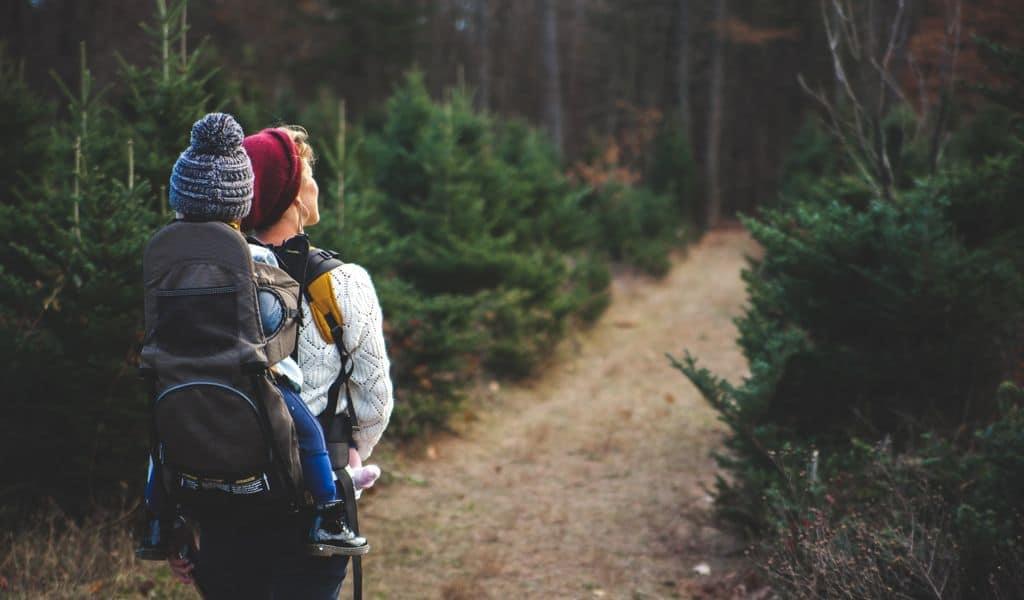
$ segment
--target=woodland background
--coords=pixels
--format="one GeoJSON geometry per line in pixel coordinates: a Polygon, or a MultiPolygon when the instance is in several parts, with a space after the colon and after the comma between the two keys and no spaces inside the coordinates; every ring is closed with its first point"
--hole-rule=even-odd
{"type": "Polygon", "coordinates": [[[738,216],[765,250],[746,272],[750,305],[737,325],[752,374],[740,384],[724,383],[687,354],[671,360],[702,391],[728,427],[715,499],[721,521],[750,539],[761,574],[785,597],[1011,597],[1024,593],[1022,353],[1024,346],[1024,234],[1022,145],[1024,5],[1014,0],[707,0],[538,0],[352,0],[164,2],[5,0],[0,6],[0,132],[0,335],[5,417],[0,425],[0,517],[12,527],[0,572],[24,591],[48,577],[19,558],[28,516],[52,504],[74,519],[130,509],[138,495],[145,456],[145,397],[133,371],[141,327],[140,248],[166,218],[167,176],[195,118],[215,108],[236,114],[248,133],[279,122],[306,125],[317,149],[323,219],[313,241],[371,269],[384,307],[398,403],[389,436],[408,439],[441,427],[475,382],[535,374],[564,332],[592,323],[608,303],[610,276],[623,268],[664,275],[671,250],[738,216]]]}

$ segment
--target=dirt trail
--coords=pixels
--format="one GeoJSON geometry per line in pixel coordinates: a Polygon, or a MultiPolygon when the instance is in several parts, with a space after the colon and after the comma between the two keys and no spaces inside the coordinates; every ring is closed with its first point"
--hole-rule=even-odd
{"type": "Polygon", "coordinates": [[[731,319],[738,314],[745,294],[739,275],[744,256],[756,250],[748,235],[735,229],[710,233],[660,281],[624,276],[614,281],[612,306],[593,329],[563,345],[542,377],[524,385],[482,388],[459,433],[435,440],[415,456],[385,453],[377,458],[393,475],[361,502],[361,523],[374,548],[363,564],[367,598],[687,598],[693,588],[693,565],[705,560],[715,572],[731,564],[735,543],[705,525],[710,500],[700,485],[712,482],[715,467],[708,455],[722,428],[690,382],[669,366],[664,354],[690,349],[707,367],[734,380],[745,374],[746,365],[734,342],[736,334],[731,319]]]}

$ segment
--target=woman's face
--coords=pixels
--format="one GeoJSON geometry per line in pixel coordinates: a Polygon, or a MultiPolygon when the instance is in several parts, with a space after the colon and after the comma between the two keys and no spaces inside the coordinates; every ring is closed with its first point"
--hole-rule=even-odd
{"type": "Polygon", "coordinates": [[[311,226],[317,224],[320,219],[318,203],[318,195],[319,191],[318,186],[313,177],[303,174],[298,196],[297,203],[300,204],[299,211],[303,218],[303,226],[311,226]]]}

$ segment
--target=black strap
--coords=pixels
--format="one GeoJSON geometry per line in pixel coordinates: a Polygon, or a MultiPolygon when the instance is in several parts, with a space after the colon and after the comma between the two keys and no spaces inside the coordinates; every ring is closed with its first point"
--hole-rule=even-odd
{"type": "MultiPolygon", "coordinates": [[[[342,490],[343,500],[348,524],[353,533],[359,535],[358,513],[354,485],[352,479],[344,469],[337,470],[338,483],[342,490]]],[[[362,596],[362,556],[352,556],[353,586],[353,596],[355,600],[361,600],[362,596]]]]}
{"type": "Polygon", "coordinates": [[[311,281],[345,263],[338,258],[338,253],[318,248],[310,248],[307,258],[306,273],[306,281],[311,281]]]}
{"type": "Polygon", "coordinates": [[[290,238],[280,245],[274,245],[265,243],[253,236],[246,236],[248,242],[271,250],[277,259],[279,266],[303,286],[306,280],[307,260],[310,253],[310,247],[308,237],[302,234],[290,238]]]}
{"type": "Polygon", "coordinates": [[[160,454],[160,444],[156,421],[156,417],[157,377],[155,369],[147,367],[140,367],[138,372],[140,377],[146,381],[147,389],[149,396],[150,418],[150,458],[152,463],[153,475],[155,479],[155,485],[163,486],[164,484],[162,473],[162,460],[160,454]]]}
{"type": "Polygon", "coordinates": [[[335,419],[337,415],[337,409],[341,388],[345,388],[347,401],[346,406],[345,430],[346,441],[353,441],[352,431],[358,424],[349,383],[351,375],[355,367],[343,343],[343,328],[331,314],[326,314],[325,319],[329,327],[336,348],[339,354],[341,364],[339,376],[332,384],[328,390],[328,402],[324,411],[321,415],[321,424],[326,432],[332,428],[331,420],[335,419]]]}

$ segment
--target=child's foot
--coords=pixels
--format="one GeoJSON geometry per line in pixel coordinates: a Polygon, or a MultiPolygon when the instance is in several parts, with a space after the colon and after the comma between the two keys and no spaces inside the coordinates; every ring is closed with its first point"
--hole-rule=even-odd
{"type": "Polygon", "coordinates": [[[135,557],[141,560],[156,561],[164,561],[168,556],[168,545],[165,538],[162,523],[160,519],[154,518],[147,522],[139,545],[135,550],[135,557]]]}
{"type": "Polygon", "coordinates": [[[349,527],[345,518],[344,502],[340,501],[336,501],[321,505],[318,505],[309,537],[310,549],[311,554],[319,556],[344,555],[352,556],[366,554],[370,548],[365,538],[356,535],[349,527]]]}
{"type": "Polygon", "coordinates": [[[381,474],[380,467],[371,464],[353,469],[351,475],[355,489],[360,490],[372,487],[381,474]]]}

